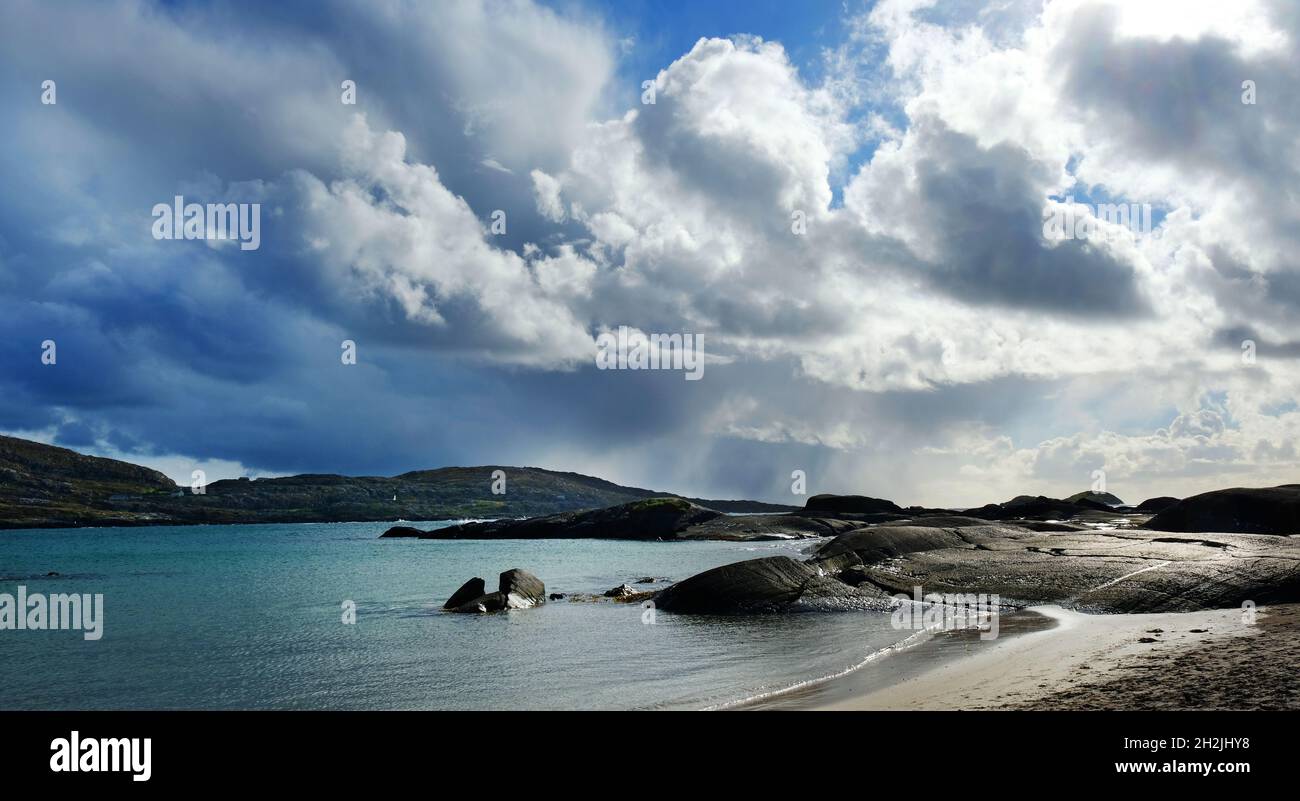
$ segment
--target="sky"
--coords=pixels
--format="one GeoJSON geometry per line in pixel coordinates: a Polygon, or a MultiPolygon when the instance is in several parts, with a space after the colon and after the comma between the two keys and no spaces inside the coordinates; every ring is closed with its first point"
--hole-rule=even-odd
{"type": "Polygon", "coordinates": [[[1103,484],[1123,500],[1297,481],[1300,248],[1300,7],[1287,0],[1125,3],[1111,0],[809,2],[625,2],[504,0],[376,3],[12,2],[0,7],[0,431],[156,467],[187,485],[195,468],[214,478],[320,472],[379,476],[446,465],[507,464],[571,470],[680,494],[798,502],[793,475],[802,470],[807,492],[859,493],[927,506],[978,505],[1026,493],[1062,496],[1103,484]],[[260,244],[154,237],[154,207],[179,195],[187,202],[259,204],[260,244]],[[622,326],[647,334],[691,334],[703,347],[700,381],[673,370],[600,369],[599,337],[622,326]],[[1106,203],[1148,205],[1150,227],[1101,218],[1106,203]],[[1068,201],[1085,225],[1060,238],[1045,229],[1068,201]]]}

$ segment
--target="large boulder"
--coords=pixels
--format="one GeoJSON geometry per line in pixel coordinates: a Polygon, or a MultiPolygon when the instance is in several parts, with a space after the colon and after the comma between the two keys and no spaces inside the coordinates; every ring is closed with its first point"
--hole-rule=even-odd
{"type": "Polygon", "coordinates": [[[534,575],[523,570],[517,568],[500,573],[498,591],[507,598],[507,607],[512,608],[526,608],[544,603],[546,599],[546,595],[544,583],[534,575]]]}
{"type": "Polygon", "coordinates": [[[1160,531],[1246,533],[1277,535],[1289,535],[1300,534],[1300,485],[1290,484],[1269,488],[1236,488],[1213,491],[1189,497],[1163,510],[1145,524],[1146,528],[1160,531]]]}
{"type": "Polygon", "coordinates": [[[821,494],[808,497],[804,508],[805,512],[819,512],[840,514],[902,513],[902,509],[891,501],[858,495],[842,495],[821,494]]]}
{"type": "Polygon", "coordinates": [[[887,608],[880,592],[856,589],[834,578],[818,567],[786,556],[773,556],[725,565],[688,578],[660,592],[654,601],[658,608],[669,612],[728,615],[794,611],[829,611],[849,609],[887,608]]]}
{"type": "Polygon", "coordinates": [[[466,582],[445,602],[443,609],[453,609],[463,605],[472,600],[484,595],[486,591],[484,578],[476,577],[466,582]]]}

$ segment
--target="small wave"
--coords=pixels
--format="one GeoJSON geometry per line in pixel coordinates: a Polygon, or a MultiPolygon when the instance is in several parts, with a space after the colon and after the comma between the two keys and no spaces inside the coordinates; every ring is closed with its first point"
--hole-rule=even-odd
{"type": "Polygon", "coordinates": [[[816,678],[800,681],[778,689],[759,693],[738,699],[704,707],[702,711],[716,711],[740,706],[757,701],[764,700],[807,687],[844,677],[889,654],[898,652],[918,645],[931,637],[931,631],[919,630],[898,642],[867,654],[861,661],[843,670],[816,678]]]}

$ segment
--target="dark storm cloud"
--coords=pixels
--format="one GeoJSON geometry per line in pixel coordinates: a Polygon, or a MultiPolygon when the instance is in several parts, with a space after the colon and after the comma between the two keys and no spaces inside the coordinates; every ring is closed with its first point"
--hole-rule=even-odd
{"type": "Polygon", "coordinates": [[[1025,150],[1007,143],[984,148],[970,136],[952,130],[940,121],[924,117],[913,124],[916,135],[915,187],[901,199],[921,239],[939,255],[913,264],[928,275],[935,289],[968,302],[1099,317],[1144,315],[1150,308],[1142,295],[1133,268],[1091,240],[1073,239],[1051,242],[1044,235],[1044,189],[1055,177],[1050,167],[1033,159],[1025,150]]]}

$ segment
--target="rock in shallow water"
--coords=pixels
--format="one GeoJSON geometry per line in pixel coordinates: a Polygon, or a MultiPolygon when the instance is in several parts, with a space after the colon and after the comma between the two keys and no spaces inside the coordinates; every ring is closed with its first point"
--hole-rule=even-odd
{"type": "Polygon", "coordinates": [[[449,609],[458,607],[485,594],[485,580],[479,577],[475,577],[466,582],[445,602],[443,609],[449,609]]]}
{"type": "Polygon", "coordinates": [[[474,596],[472,591],[476,588],[481,592],[484,587],[483,579],[472,579],[460,588],[444,606],[455,612],[491,612],[509,609],[526,609],[542,604],[546,599],[545,584],[535,576],[521,569],[511,569],[500,574],[498,591],[474,596]]]}

